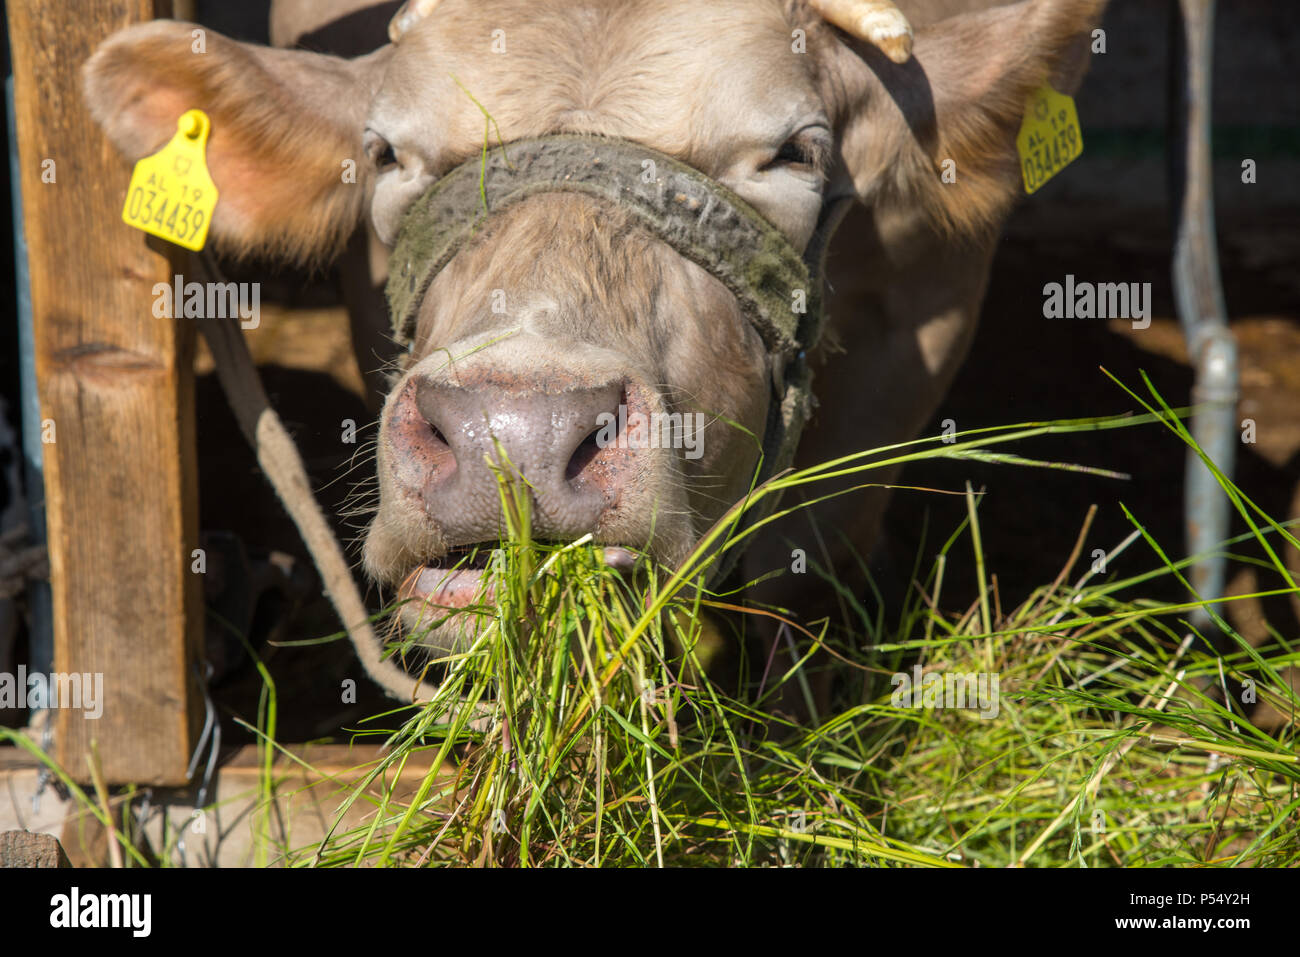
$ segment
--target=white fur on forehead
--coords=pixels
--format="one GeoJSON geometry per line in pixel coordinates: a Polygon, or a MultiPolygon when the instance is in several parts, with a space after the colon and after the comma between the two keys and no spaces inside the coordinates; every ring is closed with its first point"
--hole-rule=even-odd
{"type": "Polygon", "coordinates": [[[441,0],[429,18],[413,27],[398,46],[388,84],[375,103],[377,126],[410,144],[434,144],[448,166],[482,148],[485,118],[470,96],[488,112],[506,141],[564,131],[596,133],[645,142],[714,176],[734,160],[738,138],[751,148],[757,134],[779,136],[791,113],[818,108],[814,57],[792,53],[793,0],[716,0],[705,5],[679,0],[597,1],[581,4],[539,4],[532,0],[499,0],[488,5],[467,0],[441,0]],[[505,54],[491,54],[494,31],[498,31],[505,54]]]}

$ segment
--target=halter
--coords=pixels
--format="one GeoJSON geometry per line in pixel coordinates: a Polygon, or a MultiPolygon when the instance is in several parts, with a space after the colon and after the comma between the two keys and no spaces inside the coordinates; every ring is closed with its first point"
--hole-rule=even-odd
{"type": "MultiPolygon", "coordinates": [[[[788,468],[814,402],[806,353],[818,342],[823,324],[821,285],[823,251],[838,218],[825,206],[816,234],[804,256],[747,202],[701,172],[665,154],[629,141],[595,136],[562,134],[514,142],[456,167],[431,185],[405,214],[390,260],[386,292],[396,340],[405,347],[412,343],[420,304],[432,281],[489,218],[534,195],[557,192],[579,193],[617,206],[669,246],[710,273],[728,288],[762,339],[771,360],[774,393],[762,442],[763,460],[760,483],[788,468]]],[[[733,566],[740,550],[732,548],[711,577],[718,580],[733,566]]],[[[776,504],[769,497],[764,514],[776,504]]]]}

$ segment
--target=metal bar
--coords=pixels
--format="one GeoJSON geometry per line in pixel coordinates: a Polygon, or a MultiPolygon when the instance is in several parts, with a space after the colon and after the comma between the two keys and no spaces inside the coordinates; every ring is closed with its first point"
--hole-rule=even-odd
{"type": "MultiPolygon", "coordinates": [[[[1237,442],[1236,411],[1238,379],[1236,343],[1228,327],[1216,247],[1210,131],[1211,127],[1214,0],[1177,0],[1171,4],[1171,95],[1170,180],[1175,239],[1172,273],[1175,303],[1195,370],[1192,404],[1197,407],[1192,423],[1192,435],[1224,475],[1233,476],[1237,442]]],[[[1199,457],[1189,449],[1186,463],[1185,516],[1189,554],[1212,552],[1227,539],[1231,504],[1199,457]]],[[[1196,563],[1191,570],[1190,581],[1203,600],[1223,597],[1227,559],[1217,555],[1196,563]]],[[[1209,610],[1201,609],[1193,617],[1193,624],[1203,631],[1211,625],[1209,610]]]]}

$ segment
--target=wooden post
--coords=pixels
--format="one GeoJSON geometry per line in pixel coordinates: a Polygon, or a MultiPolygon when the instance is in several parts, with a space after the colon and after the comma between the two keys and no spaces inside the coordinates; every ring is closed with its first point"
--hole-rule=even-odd
{"type": "Polygon", "coordinates": [[[72,708],[56,711],[56,756],[72,775],[86,781],[92,740],[107,783],[183,784],[202,709],[193,667],[203,625],[201,579],[190,571],[190,551],[197,546],[197,485],[193,414],[193,329],[184,323],[154,317],[152,287],[172,277],[169,247],[123,224],[120,213],[131,166],[115,152],[88,113],[82,98],[80,68],[99,42],[118,29],[171,12],[171,0],[82,0],[75,4],[51,4],[44,0],[7,0],[36,348],[35,360],[42,416],[56,672],[103,674],[102,715],[97,721],[72,708]]]}
{"type": "Polygon", "coordinates": [[[0,833],[0,868],[70,868],[71,864],[59,841],[51,835],[16,830],[0,833]]]}

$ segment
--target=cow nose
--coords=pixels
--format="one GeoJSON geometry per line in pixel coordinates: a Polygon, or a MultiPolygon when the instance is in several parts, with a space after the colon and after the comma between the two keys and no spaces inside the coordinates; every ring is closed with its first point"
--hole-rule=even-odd
{"type": "Polygon", "coordinates": [[[604,519],[615,507],[630,470],[632,450],[616,442],[621,405],[626,410],[629,389],[623,381],[563,388],[546,381],[496,377],[485,384],[468,386],[443,379],[419,378],[407,383],[394,412],[394,473],[398,483],[422,498],[424,510],[439,527],[448,546],[463,545],[497,538],[501,535],[499,481],[493,465],[515,472],[524,479],[533,503],[532,534],[538,538],[571,540],[589,532],[599,532],[604,519]]]}

